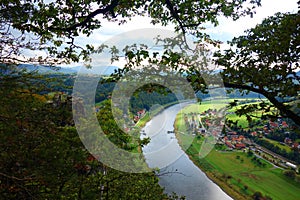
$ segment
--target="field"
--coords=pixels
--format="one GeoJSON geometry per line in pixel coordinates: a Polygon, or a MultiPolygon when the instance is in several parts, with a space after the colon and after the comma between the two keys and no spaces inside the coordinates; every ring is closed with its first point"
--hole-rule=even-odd
{"type": "Polygon", "coordinates": [[[214,149],[205,159],[212,167],[211,171],[215,173],[220,173],[221,176],[225,174],[226,176],[232,178],[226,180],[227,183],[236,190],[243,194],[250,195],[259,190],[265,197],[265,195],[269,196],[273,199],[278,199],[293,200],[299,198],[298,194],[300,194],[300,184],[288,178],[283,175],[283,171],[274,167],[270,164],[263,161],[266,165],[265,167],[257,166],[246,153],[240,152],[224,152],[218,151],[214,149]],[[246,185],[247,189],[244,189],[246,185]],[[239,156],[239,159],[236,158],[239,156]]]}
{"type": "MultiPolygon", "coordinates": [[[[189,106],[188,106],[181,112],[185,113],[189,113],[194,112],[200,113],[205,111],[209,109],[214,109],[218,110],[227,106],[228,106],[228,103],[233,101],[233,99],[229,99],[225,100],[221,100],[205,101],[201,102],[201,104],[193,104],[189,106]]],[[[233,121],[234,122],[238,121],[237,125],[242,127],[243,128],[247,128],[248,126],[248,122],[246,117],[244,116],[242,116],[240,117],[233,113],[237,108],[241,107],[241,105],[237,106],[235,108],[227,109],[227,112],[230,113],[226,115],[226,118],[233,121]]],[[[246,99],[239,99],[237,100],[244,101],[248,99],[246,99]]],[[[258,116],[261,114],[257,113],[258,116]]]]}
{"type": "MultiPolygon", "coordinates": [[[[200,103],[202,104],[193,104],[186,107],[183,111],[183,113],[187,113],[194,112],[200,113],[205,111],[209,109],[216,109],[218,110],[225,107],[227,104],[227,100],[217,100],[213,101],[204,101],[200,103]]],[[[229,99],[228,102],[230,101],[229,99]]]]}
{"type": "MultiPolygon", "coordinates": [[[[222,151],[225,149],[223,145],[219,144],[203,159],[199,159],[199,152],[203,139],[204,138],[199,136],[195,138],[188,134],[184,133],[184,125],[182,122],[182,113],[198,112],[200,113],[208,109],[219,109],[227,105],[223,102],[204,102],[200,105],[192,105],[187,107],[177,115],[175,125],[176,135],[180,144],[196,165],[206,173],[208,177],[219,185],[226,192],[235,199],[252,199],[252,195],[256,192],[261,192],[263,196],[271,197],[274,200],[292,200],[299,199],[300,189],[300,183],[293,180],[283,175],[283,170],[275,167],[263,159],[258,158],[253,155],[249,155],[245,152],[239,151],[222,151]]],[[[244,121],[241,119],[236,116],[235,118],[244,121]]]]}

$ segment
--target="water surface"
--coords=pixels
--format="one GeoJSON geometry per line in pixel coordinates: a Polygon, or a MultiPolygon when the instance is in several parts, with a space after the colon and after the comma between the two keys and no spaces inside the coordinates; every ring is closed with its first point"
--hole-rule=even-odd
{"type": "Polygon", "coordinates": [[[174,129],[173,126],[176,115],[184,106],[188,105],[188,103],[184,103],[180,104],[177,104],[164,110],[164,111],[157,115],[150,121],[146,125],[143,130],[141,137],[151,137],[151,142],[143,148],[143,150],[148,166],[154,168],[161,168],[160,173],[165,175],[160,176],[159,184],[164,187],[166,192],[171,194],[173,191],[179,195],[184,195],[189,200],[230,200],[231,198],[214,183],[197,167],[194,164],[179,146],[174,134],[166,133],[169,131],[174,129]]]}

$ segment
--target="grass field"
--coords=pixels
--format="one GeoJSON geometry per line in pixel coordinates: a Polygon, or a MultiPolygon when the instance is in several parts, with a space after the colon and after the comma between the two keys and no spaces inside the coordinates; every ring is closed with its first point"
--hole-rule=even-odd
{"type": "Polygon", "coordinates": [[[193,112],[200,113],[205,111],[209,109],[216,109],[218,110],[225,107],[227,105],[225,101],[218,100],[220,101],[204,101],[200,103],[202,104],[193,104],[186,107],[183,111],[183,113],[188,113],[193,112]]]}
{"type": "Polygon", "coordinates": [[[255,158],[264,164],[258,164],[257,161],[253,160],[254,156],[249,157],[246,152],[238,151],[221,151],[222,148],[216,147],[203,159],[199,159],[199,151],[204,137],[197,137],[195,138],[190,135],[184,133],[184,123],[179,119],[183,118],[182,113],[198,112],[200,113],[210,108],[220,109],[226,105],[222,102],[202,102],[202,105],[192,105],[185,108],[182,112],[178,114],[175,123],[176,136],[183,149],[186,149],[186,152],[194,163],[207,174],[209,178],[215,182],[226,192],[235,199],[252,199],[252,195],[257,191],[261,192],[264,196],[268,196],[275,200],[293,200],[300,199],[300,183],[293,180],[283,175],[283,170],[276,168],[265,160],[259,158],[255,158]]]}
{"type": "MultiPolygon", "coordinates": [[[[205,111],[209,109],[214,109],[218,110],[227,106],[229,102],[234,101],[231,99],[227,99],[229,100],[222,100],[204,101],[200,103],[202,104],[193,104],[189,106],[188,106],[181,112],[185,113],[189,113],[193,112],[200,113],[205,111]]],[[[238,121],[237,125],[242,127],[243,128],[247,128],[248,126],[248,122],[246,117],[244,116],[242,116],[240,117],[233,113],[226,115],[226,118],[233,121],[234,122],[238,121]]],[[[239,108],[241,106],[238,106],[235,108],[229,109],[228,108],[227,112],[233,112],[237,109],[236,108],[239,108]]]]}
{"type": "Polygon", "coordinates": [[[274,168],[272,165],[266,162],[266,167],[262,167],[258,166],[248,157],[246,153],[240,152],[222,152],[214,150],[204,159],[212,166],[212,172],[224,174],[233,177],[226,181],[236,190],[244,194],[250,195],[257,191],[261,192],[265,195],[269,196],[273,199],[277,199],[294,200],[299,198],[300,190],[300,184],[284,176],[282,170],[274,168]],[[245,191],[245,185],[248,187],[245,191]],[[236,158],[239,156],[239,159],[236,158]]]}

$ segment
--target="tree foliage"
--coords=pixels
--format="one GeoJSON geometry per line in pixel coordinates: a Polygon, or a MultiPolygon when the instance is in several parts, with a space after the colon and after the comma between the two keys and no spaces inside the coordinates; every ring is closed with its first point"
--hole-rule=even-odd
{"type": "MultiPolygon", "coordinates": [[[[45,92],[47,88],[43,87],[43,77],[34,73],[25,73],[12,66],[2,65],[0,76],[1,84],[0,96],[2,104],[0,108],[0,183],[0,199],[154,199],[176,199],[163,194],[163,190],[158,184],[158,179],[153,172],[136,174],[117,171],[106,166],[100,162],[85,149],[73,125],[71,111],[70,99],[58,96],[58,98],[40,94],[41,91],[45,92]]],[[[104,117],[101,122],[107,133],[118,146],[122,147],[123,141],[131,138],[120,132],[113,123],[104,117]]],[[[106,114],[111,120],[111,115],[107,109],[101,113],[106,114]]]]}
{"type": "Polygon", "coordinates": [[[166,25],[172,23],[176,26],[176,30],[180,30],[185,33],[189,32],[202,38],[208,38],[209,37],[201,32],[203,23],[210,22],[218,25],[217,16],[222,15],[236,19],[242,16],[254,13],[253,8],[260,5],[260,0],[235,0],[231,1],[217,0],[205,1],[207,0],[195,1],[186,0],[184,1],[172,1],[168,0],[160,1],[150,0],[152,1],[138,0],[129,1],[121,0],[111,0],[65,1],[55,0],[50,2],[27,0],[18,0],[16,1],[1,1],[0,17],[1,37],[0,61],[5,63],[27,61],[43,63],[58,63],[72,61],[78,62],[81,58],[88,59],[88,54],[95,49],[90,43],[85,46],[80,46],[75,38],[81,35],[90,36],[93,31],[102,27],[104,21],[111,21],[122,25],[135,16],[148,16],[152,19],[151,23],[166,25]],[[23,50],[42,50],[48,53],[43,56],[22,56],[23,50]]]}
{"type": "Polygon", "coordinates": [[[244,92],[251,91],[261,94],[271,102],[262,101],[259,105],[254,104],[242,107],[245,109],[240,110],[240,114],[250,113],[249,110],[263,110],[266,116],[274,116],[274,106],[279,110],[282,116],[291,118],[295,123],[299,125],[300,119],[297,109],[293,109],[292,101],[296,103],[299,99],[300,83],[299,67],[300,53],[299,49],[300,41],[300,12],[294,14],[288,13],[278,13],[273,16],[267,18],[261,23],[254,28],[246,31],[244,35],[233,39],[230,43],[233,47],[223,53],[217,53],[218,58],[217,63],[225,67],[222,73],[223,80],[226,87],[239,89],[244,92]]]}
{"type": "MultiPolygon", "coordinates": [[[[213,41],[203,31],[203,24],[207,22],[218,25],[217,16],[231,17],[235,20],[246,15],[253,15],[255,7],[260,5],[260,0],[202,0],[198,1],[184,0],[147,1],[143,0],[100,0],[63,1],[57,0],[49,1],[23,0],[9,1],[5,0],[0,2],[0,56],[1,70],[0,83],[1,87],[0,96],[3,106],[0,107],[1,154],[0,167],[1,198],[8,199],[158,199],[168,199],[158,184],[158,180],[154,173],[138,174],[128,174],[111,169],[99,162],[84,149],[73,126],[69,98],[56,103],[57,99],[49,99],[43,94],[46,89],[41,76],[31,73],[24,73],[2,64],[34,63],[53,64],[67,63],[72,61],[89,60],[89,54],[98,49],[90,44],[82,47],[78,41],[79,36],[90,36],[96,30],[102,27],[105,20],[123,25],[135,16],[149,16],[152,24],[174,25],[175,30],[182,33],[183,37],[178,40],[164,40],[164,52],[159,55],[155,52],[152,56],[146,47],[126,46],[125,53],[128,63],[120,75],[145,60],[157,65],[167,67],[186,77],[196,91],[207,92],[208,87],[203,76],[214,78],[215,72],[200,68],[194,57],[186,57],[186,52],[180,53],[172,51],[175,46],[181,48],[186,44],[185,35],[192,34],[198,43],[196,54],[206,53],[204,43],[218,44],[220,41],[213,41]]],[[[254,28],[246,31],[244,35],[233,39],[230,43],[233,48],[216,54],[218,64],[224,68],[221,73],[225,87],[237,89],[245,93],[250,91],[258,93],[267,98],[269,102],[263,100],[260,104],[243,105],[237,114],[251,116],[252,111],[261,110],[266,117],[275,117],[274,108],[280,111],[280,115],[291,118],[296,124],[300,125],[299,113],[294,105],[299,101],[300,81],[299,72],[299,46],[300,18],[299,13],[278,13],[264,20],[254,28]]],[[[136,141],[116,127],[109,109],[109,102],[106,102],[98,117],[111,141],[122,148],[132,150],[131,142],[137,142],[134,147],[142,145],[142,141],[136,141]]],[[[294,153],[289,156],[299,162],[299,153],[294,153]]],[[[262,194],[256,193],[253,198],[261,198],[262,194]]],[[[172,199],[178,199],[178,195],[173,195],[172,199]]]]}

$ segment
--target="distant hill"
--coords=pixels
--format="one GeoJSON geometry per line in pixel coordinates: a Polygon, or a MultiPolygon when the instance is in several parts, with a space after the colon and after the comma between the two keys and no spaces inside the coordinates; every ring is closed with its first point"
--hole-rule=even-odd
{"type": "Polygon", "coordinates": [[[100,66],[94,66],[90,69],[85,67],[78,67],[78,71],[83,74],[94,74],[109,75],[113,74],[115,71],[116,70],[120,69],[119,68],[115,66],[106,66],[108,67],[103,66],[99,67],[100,66]]]}
{"type": "Polygon", "coordinates": [[[31,71],[37,71],[38,73],[45,74],[60,74],[58,73],[65,74],[75,74],[79,72],[80,70],[80,73],[87,73],[98,74],[109,75],[113,73],[115,73],[113,72],[119,68],[115,66],[110,66],[106,68],[101,67],[101,68],[94,67],[93,69],[88,69],[83,66],[77,66],[66,68],[68,67],[54,67],[38,65],[22,64],[21,64],[17,66],[22,69],[25,69],[30,72],[31,71]]]}
{"type": "Polygon", "coordinates": [[[25,69],[30,72],[33,71],[37,71],[38,73],[47,74],[55,73],[72,74],[77,73],[79,69],[78,67],[70,68],[54,67],[38,65],[25,64],[21,64],[17,66],[22,69],[25,69]]]}

